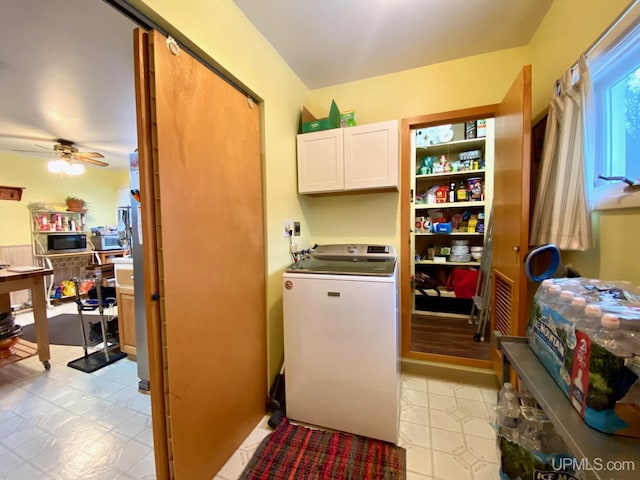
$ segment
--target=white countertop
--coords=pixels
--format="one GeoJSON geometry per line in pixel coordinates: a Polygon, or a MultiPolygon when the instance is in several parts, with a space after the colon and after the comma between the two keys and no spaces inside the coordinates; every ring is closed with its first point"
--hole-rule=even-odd
{"type": "Polygon", "coordinates": [[[131,257],[114,257],[116,258],[111,258],[110,257],[109,262],[115,264],[123,264],[127,265],[128,264],[133,265],[133,258],[131,257]]]}

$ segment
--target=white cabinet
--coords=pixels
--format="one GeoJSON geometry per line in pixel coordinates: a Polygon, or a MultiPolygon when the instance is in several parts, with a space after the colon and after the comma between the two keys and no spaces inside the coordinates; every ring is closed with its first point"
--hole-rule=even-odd
{"type": "Polygon", "coordinates": [[[297,135],[298,155],[298,190],[300,194],[376,189],[398,189],[398,167],[399,163],[398,146],[398,120],[390,121],[345,128],[340,128],[297,135]]]}

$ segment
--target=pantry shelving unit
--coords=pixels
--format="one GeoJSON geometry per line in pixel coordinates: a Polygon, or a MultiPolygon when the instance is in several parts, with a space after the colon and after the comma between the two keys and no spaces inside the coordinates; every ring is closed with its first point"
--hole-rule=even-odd
{"type": "Polygon", "coordinates": [[[411,248],[414,253],[411,263],[411,274],[415,281],[412,298],[412,313],[417,314],[447,314],[468,318],[471,311],[471,298],[456,298],[454,293],[446,288],[453,268],[464,268],[479,269],[480,260],[462,261],[450,261],[448,255],[439,255],[444,247],[451,247],[455,240],[466,240],[469,247],[484,245],[484,230],[469,224],[468,219],[476,219],[479,224],[486,223],[489,214],[486,210],[486,205],[490,205],[492,194],[493,132],[493,119],[486,119],[486,134],[480,138],[464,138],[468,136],[465,122],[451,125],[450,131],[441,136],[433,136],[434,129],[427,128],[412,131],[412,169],[411,176],[413,188],[411,197],[411,248]],[[424,228],[423,220],[428,219],[431,226],[435,212],[441,212],[447,223],[458,220],[447,233],[437,233],[424,228]],[[443,190],[434,195],[433,190],[436,186],[449,188],[452,184],[456,186],[452,197],[443,190]],[[429,285],[438,284],[437,288],[419,288],[423,278],[429,278],[429,285]],[[458,198],[458,191],[461,184],[467,187],[466,198],[458,198]],[[472,184],[481,185],[482,189],[477,186],[471,191],[472,184]]]}
{"type": "Polygon", "coordinates": [[[510,381],[510,367],[514,370],[541,407],[567,445],[570,454],[574,455],[579,461],[584,459],[590,467],[582,471],[587,479],[602,480],[608,479],[625,480],[638,479],[640,439],[607,434],[597,431],[586,424],[530,348],[526,337],[501,337],[499,332],[496,337],[503,355],[503,381],[510,381]],[[598,466],[621,466],[614,471],[598,466]],[[631,464],[622,464],[621,461],[631,461],[631,464]],[[618,462],[613,464],[608,464],[609,461],[618,462]]]}
{"type": "Polygon", "coordinates": [[[45,284],[47,307],[52,308],[51,300],[75,297],[75,295],[57,297],[53,296],[54,286],[59,284],[63,280],[70,280],[74,277],[86,277],[86,266],[92,263],[99,263],[94,249],[89,239],[91,232],[86,229],[86,211],[69,211],[65,209],[64,204],[44,204],[29,207],[31,226],[31,233],[32,251],[35,264],[40,265],[45,268],[52,270],[53,274],[45,278],[45,284]],[[52,252],[47,250],[48,236],[70,234],[86,234],[86,249],[70,252],[52,252]]]}

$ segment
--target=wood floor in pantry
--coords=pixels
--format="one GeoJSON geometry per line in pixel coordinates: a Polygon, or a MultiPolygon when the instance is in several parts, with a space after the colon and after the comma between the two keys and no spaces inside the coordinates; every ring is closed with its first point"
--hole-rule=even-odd
{"type": "Polygon", "coordinates": [[[477,325],[469,324],[466,318],[446,317],[416,314],[412,316],[411,339],[411,351],[453,356],[476,359],[489,360],[489,345],[487,337],[483,342],[476,342],[473,338],[477,331],[477,325]]]}

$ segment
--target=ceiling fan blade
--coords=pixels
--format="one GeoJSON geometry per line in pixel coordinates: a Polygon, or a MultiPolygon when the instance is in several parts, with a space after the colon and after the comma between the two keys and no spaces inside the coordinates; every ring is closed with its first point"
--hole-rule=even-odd
{"type": "Polygon", "coordinates": [[[12,149],[12,151],[19,152],[31,153],[43,155],[41,154],[48,154],[48,153],[53,155],[53,153],[51,151],[47,152],[38,151],[28,150],[16,149],[12,149]]]}
{"type": "Polygon", "coordinates": [[[77,152],[72,155],[78,155],[83,157],[96,158],[105,158],[104,155],[98,152],[77,152]]]}
{"type": "Polygon", "coordinates": [[[83,154],[74,154],[73,156],[76,161],[83,162],[99,166],[105,167],[109,165],[107,162],[105,162],[88,157],[84,157],[83,154]]]}

